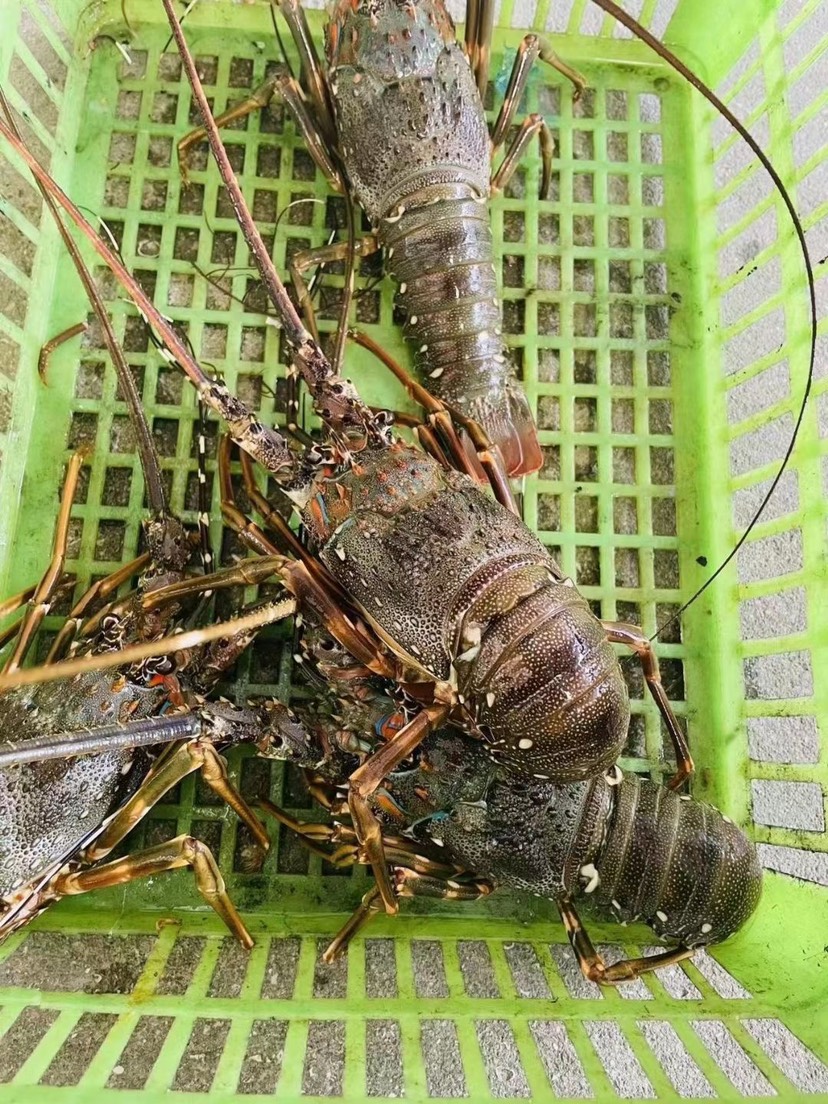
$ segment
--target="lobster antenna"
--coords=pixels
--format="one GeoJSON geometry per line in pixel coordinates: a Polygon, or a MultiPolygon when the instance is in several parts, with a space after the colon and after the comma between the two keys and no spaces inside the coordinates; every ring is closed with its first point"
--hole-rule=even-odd
{"type": "Polygon", "coordinates": [[[291,77],[295,79],[295,75],[289,58],[287,54],[278,24],[274,2],[271,0],[270,9],[271,20],[281,56],[286,67],[291,77]]]}
{"type": "Polygon", "coordinates": [[[111,652],[75,656],[49,664],[0,674],[0,689],[56,681],[93,670],[107,670],[137,663],[145,659],[159,657],[193,649],[214,641],[240,635],[292,616],[297,608],[295,600],[290,598],[280,601],[273,601],[249,613],[211,624],[202,628],[174,633],[157,639],[123,647],[111,652]]]}
{"type": "Polygon", "coordinates": [[[197,713],[182,713],[170,716],[146,718],[87,729],[48,734],[38,739],[18,743],[6,742],[0,748],[0,770],[5,770],[12,766],[30,764],[148,746],[156,746],[200,735],[202,723],[197,713]]]}
{"type": "MultiPolygon", "coordinates": [[[[36,176],[36,184],[54,220],[75,267],[94,312],[101,325],[105,342],[109,352],[137,434],[137,447],[143,471],[150,509],[156,514],[167,514],[167,501],[153,439],[135,382],[126,362],[99,291],[77,245],[65,225],[55,202],[36,176]]],[[[4,91],[0,87],[0,103],[11,130],[17,138],[21,137],[4,91]]]]}
{"type": "Polygon", "coordinates": [[[817,308],[813,268],[803,228],[789,192],[770,160],[748,130],[711,89],[658,39],[611,0],[593,0],[599,7],[618,21],[646,44],[704,96],[708,101],[730,124],[748,145],[771,178],[789,214],[803,256],[807,279],[811,316],[811,335],[808,373],[801,402],[791,438],[777,473],[748,525],[730,552],[709,577],[673,615],[659,627],[650,639],[654,640],[684,612],[710,585],[724,570],[735,557],[758,522],[779,483],[793,453],[812,387],[814,371],[817,335],[817,308]]]}

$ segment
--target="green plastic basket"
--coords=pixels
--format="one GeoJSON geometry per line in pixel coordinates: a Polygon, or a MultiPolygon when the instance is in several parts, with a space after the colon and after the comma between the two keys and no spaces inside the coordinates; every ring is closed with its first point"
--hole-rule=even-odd
{"type": "MultiPolygon", "coordinates": [[[[281,835],[258,871],[238,823],[191,778],[134,834],[136,845],[189,830],[212,846],[257,943],[246,956],[202,906],[187,871],[61,904],[0,949],[0,1101],[226,1101],[258,1093],[284,1101],[402,1096],[411,1101],[456,1097],[529,1099],[828,1098],[826,1000],[828,715],[826,525],[828,403],[823,372],[804,421],[795,458],[770,507],[735,563],[658,648],[671,701],[686,722],[699,769],[693,788],[749,828],[769,871],[757,917],[729,944],[616,991],[601,992],[578,974],[550,906],[497,894],[485,906],[404,908],[401,918],[377,920],[336,968],[319,966],[317,949],[368,887],[364,871],[343,876],[281,835]]],[[[679,79],[586,0],[502,1],[492,69],[498,94],[524,28],[550,31],[558,51],[587,75],[590,90],[577,105],[554,73],[534,74],[525,108],[542,110],[557,136],[555,198],[540,203],[535,152],[492,213],[506,305],[506,329],[540,425],[546,466],[524,486],[525,515],[603,616],[636,621],[651,633],[713,569],[743,530],[786,448],[806,378],[808,318],[801,263],[785,212],[748,150],[679,79]]],[[[0,77],[36,152],[80,205],[104,221],[159,306],[186,326],[197,353],[274,422],[279,332],[265,321],[264,302],[214,166],[197,155],[189,192],[179,183],[173,144],[196,120],[159,2],[141,0],[1,0],[0,77]]],[[[71,566],[81,589],[135,553],[143,493],[128,422],[95,327],[53,355],[45,388],[34,370],[42,343],[89,313],[76,277],[25,168],[0,151],[0,595],[31,584],[46,563],[64,464],[77,444],[94,445],[74,510],[71,566]]],[[[815,262],[828,255],[826,129],[828,18],[821,0],[641,0],[628,6],[715,86],[760,138],[798,202],[815,262]]],[[[291,250],[326,241],[338,209],[278,106],[227,132],[232,160],[281,271],[291,250]]],[[[151,346],[134,310],[101,271],[101,283],[152,420],[176,508],[195,521],[194,395],[151,346]]],[[[276,55],[268,5],[202,0],[184,24],[215,110],[243,97],[276,55]]],[[[227,693],[292,695],[291,642],[282,630],[250,650],[227,693]]],[[[623,766],[662,778],[664,735],[633,663],[627,663],[634,713],[623,766]]],[[[293,776],[254,758],[236,757],[231,766],[247,795],[269,794],[304,818],[316,817],[293,776]]],[[[365,328],[406,359],[389,284],[362,278],[357,313],[365,328]]],[[[348,370],[372,401],[404,406],[400,393],[361,350],[348,348],[348,370]]],[[[648,946],[646,930],[592,927],[614,955],[648,946]]],[[[212,534],[225,562],[240,550],[213,512],[212,534]]],[[[326,327],[334,325],[337,274],[325,277],[326,327]]]]}

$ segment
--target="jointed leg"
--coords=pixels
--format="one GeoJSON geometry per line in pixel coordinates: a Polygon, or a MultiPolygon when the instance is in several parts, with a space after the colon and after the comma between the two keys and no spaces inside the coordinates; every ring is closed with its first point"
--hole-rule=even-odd
{"type": "Polygon", "coordinates": [[[278,7],[287,22],[298,53],[303,74],[322,132],[330,143],[334,142],[336,134],[336,127],[325,75],[317,54],[312,35],[308,26],[302,4],[297,0],[272,0],[278,7]]]}
{"type": "Polygon", "coordinates": [[[424,449],[441,462],[465,472],[479,481],[488,481],[497,500],[508,509],[517,514],[517,508],[499,450],[488,439],[481,427],[471,420],[452,410],[411,377],[409,373],[367,334],[354,330],[349,334],[357,343],[374,354],[404,386],[407,392],[426,412],[427,422],[419,427],[415,422],[417,436],[424,449]],[[454,425],[456,420],[464,429],[472,446],[472,452],[467,448],[454,425]]]}
{"type": "MultiPolygon", "coordinates": [[[[242,450],[240,457],[245,490],[251,503],[264,518],[268,526],[275,530],[291,555],[304,564],[309,572],[333,595],[344,600],[344,595],[339,585],[319,561],[309,553],[287,522],[271,505],[256,485],[251,458],[242,450]]],[[[225,521],[248,547],[262,555],[269,556],[279,555],[279,550],[257,524],[249,519],[237,505],[230,473],[230,458],[232,439],[226,434],[220,442],[218,461],[222,514],[225,521]]]]}
{"type": "Polygon", "coordinates": [[[52,644],[45,662],[52,663],[61,657],[80,631],[85,613],[96,601],[106,598],[120,587],[122,583],[142,572],[151,562],[151,555],[146,551],[138,557],[117,569],[112,573],[93,584],[81,597],[72,609],[52,644]]]}
{"type": "Polygon", "coordinates": [[[0,619],[2,619],[18,610],[30,600],[35,593],[38,585],[36,584],[29,587],[0,603],[0,619]]]}
{"type": "Polygon", "coordinates": [[[360,904],[346,923],[336,935],[322,955],[322,961],[329,965],[344,953],[353,938],[361,928],[365,926],[374,916],[383,911],[383,906],[378,886],[375,885],[364,895],[360,904]]]}
{"type": "MultiPolygon", "coordinates": [[[[436,870],[431,873],[421,873],[410,868],[401,866],[394,869],[394,877],[397,895],[401,898],[410,898],[422,896],[448,900],[477,900],[491,893],[495,886],[483,879],[460,883],[436,870]]],[[[343,953],[356,933],[369,921],[383,909],[379,886],[374,886],[363,898],[361,903],[321,956],[324,962],[331,963],[343,953]]]]}
{"type": "Polygon", "coordinates": [[[539,140],[542,159],[542,177],[540,191],[541,199],[547,196],[551,179],[554,142],[550,129],[541,115],[536,113],[526,117],[508,150],[500,166],[491,181],[492,193],[502,192],[513,175],[522,159],[529,144],[537,134],[539,140]]]}
{"type": "MultiPolygon", "coordinates": [[[[379,246],[375,235],[366,235],[354,241],[353,250],[347,240],[301,251],[292,258],[289,267],[300,309],[302,310],[309,328],[315,340],[319,341],[319,333],[313,304],[309,288],[304,279],[304,274],[310,269],[325,264],[341,261],[347,261],[351,255],[362,257],[368,256],[378,251],[379,246]]],[[[342,319],[341,323],[347,326],[347,319],[342,319]]]]}
{"type": "Polygon", "coordinates": [[[143,877],[150,877],[162,872],[188,866],[192,867],[198,889],[205,901],[213,908],[244,947],[248,949],[253,946],[253,940],[240,917],[227,892],[224,881],[213,855],[204,843],[188,835],[183,835],[169,841],[100,866],[62,875],[55,882],[54,888],[58,896],[80,894],[125,883],[143,877]]]}
{"type": "Polygon", "coordinates": [[[246,547],[262,556],[278,555],[278,549],[267,537],[258,525],[248,518],[237,505],[230,472],[230,456],[233,445],[233,438],[228,434],[224,434],[219,442],[217,466],[220,495],[220,506],[223,520],[238,536],[246,547]]]}
{"type": "Polygon", "coordinates": [[[610,642],[623,644],[635,652],[640,660],[645,680],[664,720],[674,747],[677,763],[676,772],[665,784],[671,790],[678,789],[686,779],[690,777],[694,770],[694,764],[686,738],[678,722],[662,685],[657,657],[648,638],[639,627],[625,623],[613,622],[602,622],[603,626],[610,642]]]}
{"type": "MultiPolygon", "coordinates": [[[[286,67],[280,65],[276,71],[254,90],[248,98],[234,105],[215,117],[216,126],[222,128],[265,108],[275,96],[280,97],[288,108],[315,162],[334,190],[342,190],[342,184],[324,140],[307,106],[303,92],[286,67]]],[[[184,182],[188,182],[188,162],[190,148],[206,139],[206,129],[202,126],[185,135],[177,144],[180,174],[184,182]]]]}
{"type": "Polygon", "coordinates": [[[488,80],[495,9],[494,0],[467,0],[465,41],[466,53],[473,71],[481,99],[485,98],[488,80]]]}
{"type": "Polygon", "coordinates": [[[206,589],[224,589],[240,585],[244,586],[255,585],[280,577],[284,570],[291,562],[278,553],[242,561],[235,565],[215,572],[209,576],[192,576],[146,593],[142,600],[142,609],[149,610],[162,605],[171,600],[178,599],[201,593],[206,589]]]}
{"type": "Polygon", "coordinates": [[[439,706],[425,708],[394,735],[388,743],[365,762],[350,776],[348,804],[357,837],[372,868],[387,913],[397,913],[398,905],[390,877],[383,844],[381,827],[367,800],[385,779],[422,741],[445,717],[448,708],[439,706]]]}
{"type": "Polygon", "coordinates": [[[494,154],[504,142],[525,91],[531,69],[538,57],[568,78],[575,86],[574,99],[577,100],[586,86],[586,79],[560,59],[544,37],[533,33],[525,36],[518,49],[501,109],[492,131],[492,153],[494,154]]]}
{"type": "Polygon", "coordinates": [[[53,541],[53,548],[49,567],[35,590],[20,624],[18,636],[14,648],[3,669],[4,674],[10,674],[18,669],[26,654],[36,632],[49,610],[52,599],[64,572],[70,522],[70,516],[83,458],[80,453],[74,453],[69,463],[61,497],[60,508],[53,541]]]}
{"type": "Polygon", "coordinates": [[[247,803],[229,780],[225,762],[208,740],[182,741],[162,754],[150,769],[139,790],[118,809],[103,832],[85,853],[85,860],[95,862],[105,857],[175,785],[195,771],[200,770],[204,781],[226,802],[249,829],[259,845],[265,849],[269,848],[269,839],[264,828],[247,803]]]}
{"type": "Polygon", "coordinates": [[[598,984],[614,984],[627,980],[632,980],[643,974],[678,962],[691,956],[693,952],[690,948],[681,947],[655,955],[636,959],[626,959],[607,966],[602,957],[595,949],[569,897],[563,897],[557,903],[568,937],[582,971],[587,979],[598,984]]]}
{"type": "Polygon", "coordinates": [[[337,866],[351,866],[358,862],[359,847],[354,833],[344,833],[350,837],[331,852],[321,845],[325,843],[336,844],[341,840],[343,835],[342,826],[332,823],[300,822],[267,798],[261,798],[257,803],[263,810],[296,835],[304,846],[312,853],[337,866]]]}

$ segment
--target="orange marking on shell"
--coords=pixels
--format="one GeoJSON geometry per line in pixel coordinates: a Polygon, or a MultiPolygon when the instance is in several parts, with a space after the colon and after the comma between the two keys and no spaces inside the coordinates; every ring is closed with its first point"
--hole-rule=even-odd
{"type": "Polygon", "coordinates": [[[390,740],[405,726],[405,716],[401,711],[397,711],[382,720],[381,724],[378,728],[378,733],[383,739],[390,740]]]}
{"type": "Polygon", "coordinates": [[[314,520],[322,532],[326,531],[327,526],[325,517],[318,499],[313,499],[310,504],[310,510],[314,520]]]}

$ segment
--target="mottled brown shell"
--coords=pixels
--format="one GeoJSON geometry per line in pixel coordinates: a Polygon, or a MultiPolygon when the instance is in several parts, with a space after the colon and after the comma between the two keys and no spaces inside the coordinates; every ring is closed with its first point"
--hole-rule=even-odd
{"type": "Polygon", "coordinates": [[[413,657],[437,679],[457,686],[472,729],[485,740],[494,759],[524,776],[563,781],[589,778],[614,763],[623,748],[629,720],[628,696],[617,660],[600,624],[584,600],[523,522],[491,499],[467,477],[444,469],[424,454],[403,446],[360,455],[360,464],[335,480],[323,481],[305,513],[306,524],[320,546],[320,559],[343,587],[407,657],[413,657]]]}
{"type": "MultiPolygon", "coordinates": [[[[123,751],[10,767],[0,773],[0,897],[36,879],[45,868],[71,854],[78,841],[103,820],[115,804],[132,786],[130,772],[135,756],[131,751],[123,751]]],[[[127,707],[134,720],[152,714],[157,707],[159,696],[157,690],[146,690],[123,679],[92,672],[71,679],[6,691],[0,698],[0,743],[13,742],[16,746],[45,735],[116,722],[127,707]]]]}
{"type": "Polygon", "coordinates": [[[722,941],[742,926],[757,906],[761,889],[761,870],[755,847],[735,824],[713,807],[634,776],[627,776],[619,786],[615,812],[603,856],[596,863],[600,882],[594,895],[622,921],[642,920],[666,941],[691,947],[722,941]]]}

